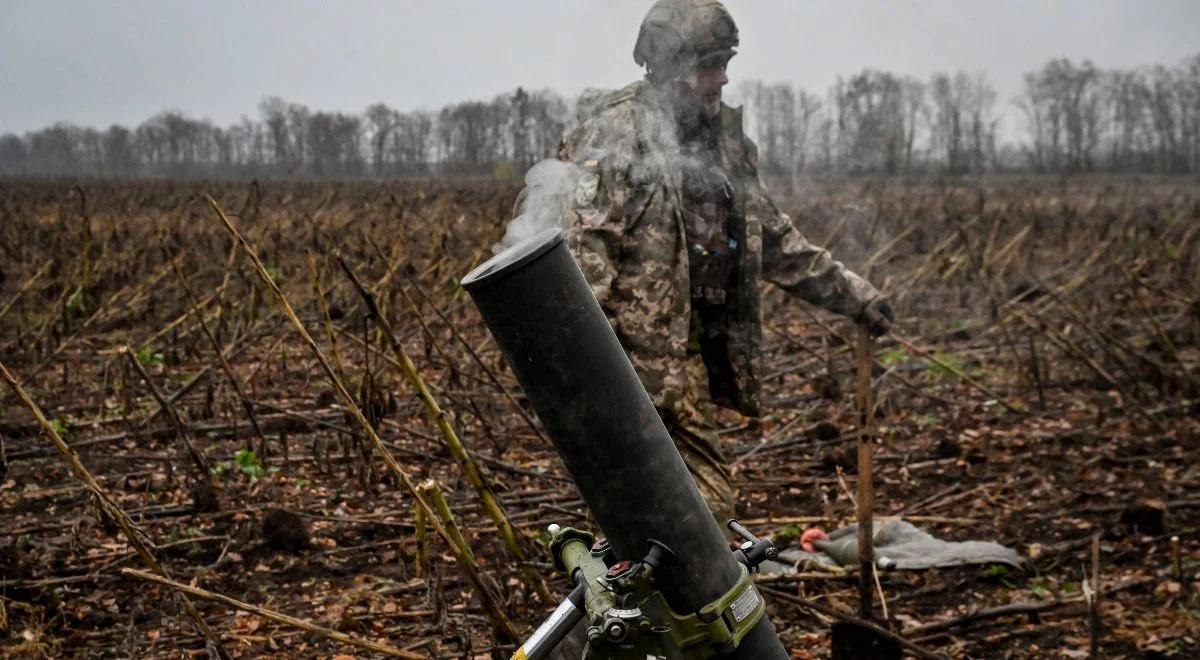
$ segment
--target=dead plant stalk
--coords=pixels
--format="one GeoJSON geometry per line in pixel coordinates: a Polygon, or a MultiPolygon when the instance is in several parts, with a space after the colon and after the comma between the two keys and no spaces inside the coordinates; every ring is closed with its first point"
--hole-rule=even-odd
{"type": "MultiPolygon", "coordinates": [[[[552,604],[552,599],[543,579],[526,562],[526,556],[506,513],[458,436],[445,413],[433,397],[416,367],[403,348],[390,324],[378,308],[373,294],[369,292],[341,257],[335,253],[335,258],[363,300],[380,331],[384,334],[406,377],[423,402],[427,415],[438,427],[447,446],[459,462],[467,479],[476,490],[484,507],[493,521],[507,548],[522,565],[522,571],[544,604],[552,604]]],[[[413,305],[412,300],[404,293],[406,300],[413,305]]]]}
{"type": "Polygon", "coordinates": [[[182,593],[244,611],[281,624],[301,629],[328,639],[347,644],[372,652],[394,657],[422,660],[424,656],[352,636],[293,617],[216,593],[132,568],[122,568],[121,573],[125,575],[173,589],[182,593]]]}
{"type": "MultiPolygon", "coordinates": [[[[99,510],[102,525],[107,519],[116,525],[144,563],[157,575],[169,579],[170,575],[153,555],[153,543],[145,537],[129,516],[113,502],[84,465],[74,451],[61,437],[39,407],[29,396],[6,366],[0,361],[0,373],[9,388],[21,401],[34,417],[45,435],[70,465],[75,476],[91,494],[99,510]]],[[[214,650],[224,660],[231,658],[217,636],[187,597],[183,595],[182,602],[185,611],[214,650]]]]}
{"type": "Polygon", "coordinates": [[[357,402],[346,388],[328,360],[295,313],[292,307],[274,281],[253,249],[233,225],[220,205],[210,195],[204,195],[235,242],[239,245],[250,260],[259,278],[276,299],[280,307],[311,351],[346,408],[363,430],[388,467],[412,496],[417,504],[426,514],[427,522],[452,550],[458,563],[482,602],[489,621],[498,637],[505,642],[516,642],[518,638],[515,628],[498,602],[492,597],[477,568],[467,555],[456,551],[453,540],[434,512],[421,495],[410,477],[398,463],[366,418],[357,402]]]}

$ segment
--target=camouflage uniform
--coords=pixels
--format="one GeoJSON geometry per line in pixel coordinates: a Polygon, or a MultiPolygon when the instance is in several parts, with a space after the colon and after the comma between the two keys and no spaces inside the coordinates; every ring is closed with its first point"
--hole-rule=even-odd
{"type": "Polygon", "coordinates": [[[611,94],[584,96],[582,124],[564,139],[558,157],[585,170],[569,208],[568,241],[587,279],[716,516],[732,513],[732,488],[713,422],[712,403],[753,415],[758,413],[755,361],[761,341],[758,281],[764,278],[803,300],[850,317],[858,317],[879,292],[820,248],[808,242],[769,198],[757,172],[757,149],[743,131],[742,111],[723,104],[716,119],[680,117],[672,86],[638,82],[611,94]],[[699,271],[713,268],[712,251],[727,246],[714,276],[699,271]],[[695,185],[688,179],[708,177],[721,185],[695,185]],[[708,311],[708,318],[698,319],[697,308],[708,311]]]}

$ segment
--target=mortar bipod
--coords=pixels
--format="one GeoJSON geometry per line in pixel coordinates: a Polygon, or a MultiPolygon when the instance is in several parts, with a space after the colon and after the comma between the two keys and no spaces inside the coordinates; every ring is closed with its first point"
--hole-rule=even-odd
{"type": "Polygon", "coordinates": [[[587,643],[583,656],[585,660],[604,658],[625,659],[701,660],[733,650],[762,617],[766,607],[749,574],[760,562],[778,555],[770,539],[759,539],[733,520],[729,527],[745,541],[736,552],[742,573],[732,589],[694,614],[681,615],[672,610],[654,584],[656,573],[676,555],[662,543],[652,540],[646,557],[639,561],[617,560],[608,542],[581,530],[550,525],[550,551],[556,568],[568,575],[575,587],[569,596],[515,653],[512,660],[539,660],[548,656],[581,620],[587,617],[587,643]]]}

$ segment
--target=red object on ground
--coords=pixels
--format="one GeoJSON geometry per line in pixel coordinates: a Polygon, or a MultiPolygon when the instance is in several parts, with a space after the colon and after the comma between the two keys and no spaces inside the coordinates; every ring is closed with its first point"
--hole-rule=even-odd
{"type": "Polygon", "coordinates": [[[802,533],[800,540],[800,544],[803,550],[807,552],[814,552],[816,551],[812,544],[812,541],[821,540],[829,540],[828,536],[824,531],[819,528],[809,528],[802,533]]]}

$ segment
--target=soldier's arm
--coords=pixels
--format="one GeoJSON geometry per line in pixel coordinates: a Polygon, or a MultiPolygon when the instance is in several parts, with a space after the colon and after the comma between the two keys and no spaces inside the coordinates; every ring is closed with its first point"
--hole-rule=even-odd
{"type": "Polygon", "coordinates": [[[868,304],[881,297],[875,287],[831,256],[827,250],[811,243],[803,237],[789,216],[778,209],[755,171],[749,186],[747,205],[747,216],[753,214],[760,219],[763,232],[762,266],[764,278],[802,300],[857,320],[861,317],[868,304]]]}

